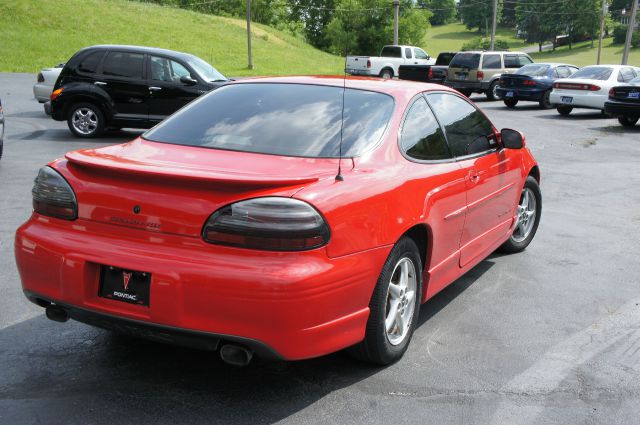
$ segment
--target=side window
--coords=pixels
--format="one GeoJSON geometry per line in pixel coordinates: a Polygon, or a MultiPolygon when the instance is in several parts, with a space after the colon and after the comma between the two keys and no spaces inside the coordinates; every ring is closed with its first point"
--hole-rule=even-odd
{"type": "Polygon", "coordinates": [[[483,63],[482,68],[485,69],[500,69],[502,66],[501,62],[501,58],[499,54],[485,54],[483,58],[483,63]]]}
{"type": "Polygon", "coordinates": [[[401,132],[401,148],[403,152],[410,157],[420,160],[439,160],[452,158],[442,130],[434,116],[425,99],[421,97],[411,106],[403,124],[401,132]]]}
{"type": "Polygon", "coordinates": [[[453,94],[436,93],[426,95],[445,131],[448,143],[454,156],[458,157],[480,153],[496,148],[496,142],[488,136],[493,136],[493,126],[483,114],[467,101],[453,94]]]}
{"type": "Polygon", "coordinates": [[[534,62],[531,59],[525,55],[518,55],[518,58],[520,67],[527,65],[534,62]]]}
{"type": "Polygon", "coordinates": [[[407,59],[411,59],[412,57],[412,49],[410,48],[405,48],[405,55],[407,59]]]}
{"type": "Polygon", "coordinates": [[[573,75],[575,73],[579,70],[579,68],[573,67],[567,67],[567,68],[569,71],[569,75],[573,75]]]}
{"type": "Polygon", "coordinates": [[[619,73],[618,80],[618,81],[623,82],[628,82],[634,78],[635,78],[635,73],[634,73],[632,68],[625,67],[627,68],[622,68],[619,73]]]}
{"type": "Polygon", "coordinates": [[[560,77],[561,73],[561,67],[554,68],[551,74],[551,78],[562,78],[560,77]]]}
{"type": "Polygon", "coordinates": [[[417,48],[415,48],[415,58],[418,59],[427,59],[429,58],[428,54],[421,49],[417,48]]]}
{"type": "Polygon", "coordinates": [[[570,76],[572,74],[566,66],[559,66],[557,69],[559,78],[566,78],[570,76]]]}
{"type": "Polygon", "coordinates": [[[402,58],[402,52],[401,47],[397,46],[384,46],[382,50],[380,56],[383,57],[387,57],[402,58]]]}
{"type": "Polygon", "coordinates": [[[190,76],[190,72],[182,65],[178,62],[164,57],[150,56],[150,78],[155,81],[178,82],[182,76],[190,76]]]}
{"type": "Polygon", "coordinates": [[[513,54],[508,54],[504,56],[504,64],[505,68],[520,68],[520,67],[517,55],[513,54]]]}
{"type": "Polygon", "coordinates": [[[105,75],[118,77],[142,79],[143,75],[143,63],[144,55],[136,53],[118,52],[113,51],[108,53],[104,61],[102,73],[105,75]]]}
{"type": "Polygon", "coordinates": [[[78,66],[78,71],[84,73],[89,73],[93,74],[96,73],[101,60],[105,53],[104,51],[97,51],[93,52],[86,56],[78,66]]]}

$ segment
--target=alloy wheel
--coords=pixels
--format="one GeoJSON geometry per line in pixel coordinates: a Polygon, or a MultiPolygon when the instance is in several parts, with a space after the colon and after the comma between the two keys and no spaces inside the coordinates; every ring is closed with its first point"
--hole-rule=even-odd
{"type": "Polygon", "coordinates": [[[518,203],[517,221],[512,237],[513,240],[518,243],[524,241],[529,235],[534,227],[536,215],[536,198],[533,192],[530,188],[525,187],[522,192],[519,204],[518,203]]]}
{"type": "Polygon", "coordinates": [[[407,336],[412,323],[413,317],[415,310],[415,300],[417,288],[417,277],[415,267],[412,261],[408,257],[404,257],[397,262],[392,274],[387,295],[385,314],[385,328],[387,338],[390,344],[396,346],[402,343],[407,336]]]}
{"type": "Polygon", "coordinates": [[[96,113],[91,109],[86,107],[82,107],[75,110],[72,116],[72,124],[75,130],[79,133],[85,135],[89,135],[93,133],[97,130],[98,126],[98,117],[96,113]]]}

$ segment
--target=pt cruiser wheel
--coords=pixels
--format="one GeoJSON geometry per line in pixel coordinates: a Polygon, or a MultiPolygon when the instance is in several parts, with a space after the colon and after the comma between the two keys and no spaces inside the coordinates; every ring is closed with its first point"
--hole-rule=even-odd
{"type": "Polygon", "coordinates": [[[392,363],[400,358],[406,350],[413,333],[418,316],[421,298],[422,278],[422,267],[419,252],[415,242],[410,238],[402,237],[394,247],[385,263],[379,278],[370,303],[370,313],[366,328],[365,339],[360,343],[350,349],[350,353],[359,359],[378,364],[384,365],[392,363]]]}
{"type": "Polygon", "coordinates": [[[69,128],[75,136],[85,138],[91,138],[99,136],[104,130],[104,117],[99,108],[92,104],[88,103],[81,103],[73,106],[71,109],[67,120],[69,128]]]}
{"type": "Polygon", "coordinates": [[[539,224],[541,213],[541,194],[538,183],[532,176],[528,176],[521,194],[517,209],[517,215],[515,228],[509,240],[502,245],[501,250],[507,252],[519,252],[524,250],[532,240],[537,230],[539,224]]]}

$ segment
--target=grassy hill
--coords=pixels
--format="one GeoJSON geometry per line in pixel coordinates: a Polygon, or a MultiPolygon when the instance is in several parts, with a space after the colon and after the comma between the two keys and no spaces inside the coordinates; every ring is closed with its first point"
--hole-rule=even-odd
{"type": "Polygon", "coordinates": [[[228,76],[294,74],[338,74],[343,67],[343,59],[315,49],[303,41],[269,27],[252,23],[253,71],[247,69],[247,54],[246,23],[242,20],[212,16],[184,10],[121,0],[0,0],[0,72],[36,72],[41,68],[65,61],[80,48],[95,44],[133,44],[165,48],[192,53],[206,60],[228,76]]]}
{"type": "MultiPolygon", "coordinates": [[[[571,50],[566,46],[559,47],[555,52],[551,51],[531,54],[535,61],[544,61],[563,62],[573,64],[577,66],[583,66],[596,64],[597,58],[597,41],[594,42],[594,48],[591,47],[591,41],[574,44],[571,50]]],[[[607,38],[603,40],[601,64],[620,64],[623,52],[623,45],[613,45],[613,38],[607,38]]],[[[640,66],[640,49],[630,49],[628,64],[635,66],[640,66]]]]}
{"type": "MultiPolygon", "coordinates": [[[[432,55],[437,55],[437,53],[444,51],[457,51],[467,42],[477,38],[480,36],[476,31],[467,30],[465,25],[461,23],[453,23],[451,24],[431,27],[426,32],[424,47],[427,52],[432,55]]],[[[511,50],[519,49],[527,45],[523,40],[515,38],[513,29],[497,28],[496,33],[496,39],[506,41],[509,45],[511,50]]]]}

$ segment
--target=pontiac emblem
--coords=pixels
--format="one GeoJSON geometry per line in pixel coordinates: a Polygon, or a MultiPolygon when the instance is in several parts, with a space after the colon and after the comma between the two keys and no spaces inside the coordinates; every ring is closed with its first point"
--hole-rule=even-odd
{"type": "Polygon", "coordinates": [[[123,285],[125,290],[127,290],[129,285],[130,280],[132,276],[132,272],[124,272],[123,270],[123,285]]]}

